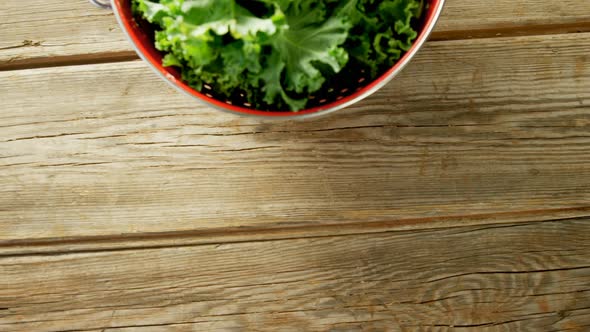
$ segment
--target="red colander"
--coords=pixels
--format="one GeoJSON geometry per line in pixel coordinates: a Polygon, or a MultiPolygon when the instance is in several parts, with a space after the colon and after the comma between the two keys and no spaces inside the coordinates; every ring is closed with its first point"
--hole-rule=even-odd
{"type": "Polygon", "coordinates": [[[247,102],[238,99],[226,100],[216,96],[213,88],[206,83],[201,91],[197,91],[182,81],[180,73],[175,67],[162,67],[162,60],[163,54],[155,48],[151,34],[135,20],[131,10],[131,0],[90,0],[90,2],[102,8],[112,8],[122,29],[129,39],[138,55],[149,64],[152,69],[171,85],[175,88],[217,109],[238,114],[277,118],[302,118],[330,113],[347,107],[367,97],[381,88],[398,74],[409,62],[423,45],[432,31],[441,13],[445,0],[427,0],[427,9],[418,32],[418,36],[413,45],[391,68],[377,78],[371,81],[362,72],[355,74],[355,86],[338,86],[336,81],[333,88],[328,89],[328,93],[320,96],[310,96],[309,108],[297,112],[256,110],[251,107],[247,102]]]}

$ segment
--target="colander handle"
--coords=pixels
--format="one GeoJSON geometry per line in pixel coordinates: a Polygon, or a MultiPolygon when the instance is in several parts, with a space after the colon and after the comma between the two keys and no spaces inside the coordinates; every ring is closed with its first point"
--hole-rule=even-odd
{"type": "Polygon", "coordinates": [[[110,1],[111,0],[89,0],[91,4],[103,9],[111,9],[112,7],[110,1]]]}

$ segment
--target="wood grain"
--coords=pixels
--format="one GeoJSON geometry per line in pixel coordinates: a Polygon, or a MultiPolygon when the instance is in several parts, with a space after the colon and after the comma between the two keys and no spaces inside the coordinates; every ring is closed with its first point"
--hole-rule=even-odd
{"type": "Polygon", "coordinates": [[[164,331],[590,331],[590,33],[557,34],[590,31],[590,2],[583,0],[547,1],[539,0],[450,0],[433,39],[401,76],[372,98],[330,117],[302,122],[269,122],[217,113],[170,89],[136,59],[110,13],[91,8],[86,1],[1,0],[0,9],[0,51],[0,225],[0,331],[83,331],[106,332],[164,331]],[[459,40],[471,37],[521,36],[526,37],[459,40]],[[23,70],[17,69],[64,65],[70,66],[23,70]]]}
{"type": "Polygon", "coordinates": [[[587,331],[590,327],[590,218],[578,220],[516,224],[500,226],[464,227],[439,230],[383,233],[379,234],[152,249],[0,258],[0,331],[102,331],[106,332],[157,331],[450,331],[587,331]]]}
{"type": "Polygon", "coordinates": [[[434,40],[447,39],[459,39],[471,37],[491,37],[558,33],[590,31],[590,2],[582,0],[553,1],[535,0],[496,0],[492,1],[476,0],[447,0],[444,11],[433,36],[434,40]]]}
{"type": "Polygon", "coordinates": [[[589,62],[590,34],[564,35],[435,42],[430,44],[400,77],[373,97],[339,114],[314,121],[265,123],[257,119],[240,118],[213,111],[172,90],[151,73],[141,61],[133,62],[0,72],[0,100],[4,100],[0,136],[0,241],[4,246],[27,240],[60,240],[75,237],[99,237],[190,232],[257,231],[261,229],[354,224],[361,228],[373,222],[384,228],[421,227],[432,219],[450,217],[475,223],[511,221],[525,210],[537,215],[562,211],[561,217],[587,215],[590,196],[590,66],[589,62]]]}
{"type": "MultiPolygon", "coordinates": [[[[21,0],[2,0],[0,4],[0,31],[11,31],[0,38],[0,70],[30,67],[113,61],[135,58],[131,47],[119,29],[115,19],[110,12],[92,7],[87,0],[67,0],[61,1],[27,0],[26,7],[21,0]]],[[[455,39],[471,37],[484,37],[504,35],[534,34],[590,31],[590,3],[584,0],[547,1],[543,0],[495,0],[492,5],[487,0],[449,0],[433,38],[438,39],[455,39]]]]}
{"type": "Polygon", "coordinates": [[[31,66],[44,66],[56,63],[74,63],[82,61],[107,61],[134,57],[134,52],[130,49],[130,45],[121,32],[112,13],[108,11],[95,8],[86,0],[69,0],[59,1],[27,0],[25,6],[21,0],[1,0],[0,5],[0,31],[4,32],[0,41],[0,69],[7,69],[31,66]]]}

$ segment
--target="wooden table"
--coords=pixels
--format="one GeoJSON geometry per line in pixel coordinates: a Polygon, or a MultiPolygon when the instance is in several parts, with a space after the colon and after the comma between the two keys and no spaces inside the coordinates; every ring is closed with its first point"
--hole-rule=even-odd
{"type": "Polygon", "coordinates": [[[91,7],[86,0],[1,0],[0,15],[0,331],[512,331],[590,331],[590,0],[450,0],[431,40],[401,76],[371,98],[332,116],[301,122],[265,122],[216,112],[170,89],[136,57],[110,12],[91,7]]]}

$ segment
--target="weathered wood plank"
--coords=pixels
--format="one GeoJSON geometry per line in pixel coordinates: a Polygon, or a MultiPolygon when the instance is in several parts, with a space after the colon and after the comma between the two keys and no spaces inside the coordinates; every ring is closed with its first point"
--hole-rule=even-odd
{"type": "Polygon", "coordinates": [[[482,0],[447,0],[443,15],[434,34],[433,39],[456,39],[470,37],[490,37],[502,35],[509,36],[590,31],[590,3],[583,0],[552,1],[536,0],[513,1],[505,0],[486,1],[482,0]]]}
{"type": "MultiPolygon", "coordinates": [[[[102,62],[134,58],[135,56],[129,44],[119,29],[111,12],[92,7],[87,0],[67,0],[61,1],[27,0],[26,7],[21,0],[2,0],[0,4],[0,31],[5,31],[0,40],[0,70],[28,67],[78,63],[83,62],[102,62]]],[[[590,31],[590,2],[583,0],[549,1],[541,0],[497,0],[492,4],[485,0],[449,0],[433,39],[454,39],[470,37],[485,37],[498,35],[533,34],[584,31],[590,31]]]]}
{"type": "Polygon", "coordinates": [[[339,236],[355,234],[365,234],[378,233],[386,231],[404,231],[446,228],[451,227],[481,225],[500,225],[508,223],[555,221],[584,217],[590,215],[590,208],[566,208],[564,209],[546,209],[530,211],[516,211],[484,214],[474,214],[458,216],[444,216],[412,219],[408,218],[378,222],[339,223],[336,228],[333,224],[322,225],[318,224],[310,224],[298,227],[268,227],[228,228],[188,231],[184,230],[163,232],[139,233],[129,233],[113,235],[96,236],[79,236],[73,235],[68,237],[33,239],[27,238],[0,242],[0,257],[20,255],[49,254],[60,254],[76,252],[92,252],[106,250],[159,248],[207,244],[236,243],[265,240],[296,239],[325,236],[339,236]]]}
{"type": "Polygon", "coordinates": [[[590,93],[589,34],[432,42],[397,80],[370,99],[341,113],[315,121],[263,123],[256,119],[241,118],[213,111],[166,87],[140,62],[135,62],[4,72],[0,74],[0,100],[4,101],[0,137],[0,241],[58,239],[81,236],[110,236],[187,231],[194,232],[261,229],[310,226],[378,223],[384,227],[408,226],[419,227],[434,218],[480,215],[475,222],[511,220],[522,211],[535,211],[539,214],[562,211],[561,217],[586,215],[590,194],[590,93]]]}
{"type": "Polygon", "coordinates": [[[489,227],[466,227],[416,232],[403,232],[203,246],[0,258],[0,331],[65,331],[90,330],[115,332],[148,331],[386,331],[414,331],[425,330],[452,331],[454,327],[469,331],[587,331],[590,327],[590,218],[558,222],[540,222],[489,227]]]}
{"type": "Polygon", "coordinates": [[[86,0],[45,1],[41,0],[29,0],[25,2],[18,0],[1,0],[0,5],[0,31],[4,31],[0,40],[0,70],[20,67],[49,65],[57,63],[74,63],[82,61],[104,61],[135,57],[134,53],[120,30],[112,13],[94,7],[86,0]]]}

